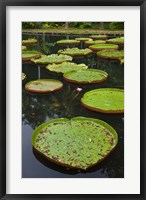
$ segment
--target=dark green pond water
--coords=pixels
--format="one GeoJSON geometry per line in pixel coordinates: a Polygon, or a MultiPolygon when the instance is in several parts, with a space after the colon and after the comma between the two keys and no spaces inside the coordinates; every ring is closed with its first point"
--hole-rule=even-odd
{"type": "MultiPolygon", "coordinates": [[[[34,64],[22,64],[22,70],[27,76],[26,82],[40,78],[51,78],[60,80],[63,82],[64,86],[62,90],[51,94],[45,95],[31,95],[26,93],[24,89],[24,83],[22,89],[22,177],[25,178],[124,178],[124,115],[117,115],[103,114],[85,109],[81,104],[80,100],[84,93],[90,90],[97,88],[111,87],[118,88],[124,88],[124,65],[117,61],[111,61],[98,58],[95,53],[91,56],[87,57],[74,58],[73,62],[79,63],[83,63],[87,64],[91,68],[100,69],[106,71],[109,75],[108,80],[104,82],[99,84],[87,85],[81,85],[71,84],[67,83],[63,80],[62,75],[52,74],[48,72],[45,68],[37,66],[34,64]],[[31,142],[32,133],[35,128],[46,121],[57,118],[63,117],[68,118],[72,118],[78,116],[80,116],[96,118],[100,119],[108,123],[117,131],[119,138],[118,144],[113,152],[101,163],[95,167],[86,172],[68,171],[61,167],[55,165],[42,158],[33,150],[31,142]],[[82,88],[82,92],[76,92],[78,87],[82,88]]],[[[44,54],[56,53],[60,49],[68,47],[56,45],[56,41],[62,39],[70,38],[74,38],[78,36],[65,36],[41,35],[28,35],[26,34],[22,36],[22,39],[35,38],[39,41],[37,45],[31,46],[27,46],[29,50],[36,50],[40,51],[44,54]]],[[[84,44],[77,46],[83,48],[85,48],[84,44]]]]}

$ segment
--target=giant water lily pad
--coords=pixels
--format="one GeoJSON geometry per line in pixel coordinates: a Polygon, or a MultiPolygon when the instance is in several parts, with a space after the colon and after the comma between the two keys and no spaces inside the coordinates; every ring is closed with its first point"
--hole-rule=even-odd
{"type": "Polygon", "coordinates": [[[118,49],[118,45],[114,44],[95,44],[97,45],[93,45],[89,46],[90,49],[95,51],[106,50],[117,50],[118,49]]]}
{"type": "Polygon", "coordinates": [[[22,45],[27,45],[36,44],[37,42],[37,40],[33,38],[29,38],[31,39],[23,40],[22,41],[22,45]]]}
{"type": "Polygon", "coordinates": [[[121,51],[117,50],[101,50],[103,51],[98,51],[97,54],[99,57],[107,59],[123,59],[124,57],[124,52],[122,49],[121,51]]]}
{"type": "Polygon", "coordinates": [[[26,78],[26,74],[22,72],[22,80],[23,82],[26,78]]]}
{"type": "Polygon", "coordinates": [[[33,58],[36,58],[34,59],[40,58],[42,53],[37,51],[22,51],[22,60],[25,61],[29,61],[33,58]]]}
{"type": "Polygon", "coordinates": [[[72,61],[73,58],[71,56],[65,55],[52,54],[47,56],[45,55],[41,56],[41,58],[37,59],[32,59],[31,61],[35,63],[36,64],[45,65],[47,64],[60,63],[68,61],[72,61]]]}
{"type": "Polygon", "coordinates": [[[109,37],[106,35],[93,35],[89,36],[89,37],[95,40],[99,40],[97,39],[104,40],[105,40],[109,37]]]}
{"type": "Polygon", "coordinates": [[[115,38],[107,40],[106,42],[110,44],[114,44],[123,45],[124,43],[124,37],[118,37],[120,38],[115,38]]]}
{"type": "Polygon", "coordinates": [[[110,152],[114,149],[117,144],[118,140],[118,136],[115,130],[108,124],[103,121],[97,119],[81,117],[75,117],[70,120],[65,118],[60,118],[53,120],[51,120],[43,124],[36,128],[32,135],[32,144],[34,149],[50,161],[59,165],[64,166],[68,168],[73,168],[85,170],[95,165],[105,159],[110,152]]]}
{"type": "Polygon", "coordinates": [[[22,51],[26,51],[27,49],[27,47],[26,46],[22,46],[22,51]]]}
{"type": "Polygon", "coordinates": [[[82,69],[86,69],[89,67],[84,64],[79,64],[68,62],[64,62],[60,64],[51,64],[50,66],[50,64],[46,66],[46,69],[52,72],[60,73],[64,73],[72,71],[76,71],[82,69]]]}
{"type": "Polygon", "coordinates": [[[89,38],[85,38],[81,37],[83,38],[79,37],[81,38],[75,38],[75,40],[80,41],[87,41],[91,39],[89,38]]]}
{"type": "Polygon", "coordinates": [[[68,49],[59,50],[58,53],[61,54],[69,55],[74,57],[77,56],[83,56],[88,55],[92,53],[92,50],[88,49],[89,48],[84,49],[74,48],[66,48],[68,49]]]}
{"type": "Polygon", "coordinates": [[[104,40],[88,40],[90,41],[85,41],[86,46],[87,45],[100,44],[105,44],[107,42],[104,40]]]}
{"type": "Polygon", "coordinates": [[[105,72],[101,70],[93,69],[88,69],[84,70],[74,71],[66,73],[63,75],[65,80],[71,82],[81,84],[85,84],[98,83],[103,81],[107,79],[108,74],[105,72]]]}
{"type": "Polygon", "coordinates": [[[25,85],[25,89],[27,92],[34,93],[48,93],[61,89],[63,87],[63,83],[61,81],[52,79],[37,79],[39,80],[34,80],[29,82],[25,85]]]}
{"type": "Polygon", "coordinates": [[[61,40],[57,41],[57,44],[64,45],[75,45],[80,44],[80,41],[74,40],[61,40]]]}
{"type": "Polygon", "coordinates": [[[86,92],[81,100],[81,101],[83,105],[84,106],[89,109],[92,110],[104,113],[123,113],[124,111],[124,91],[123,89],[111,88],[101,88],[103,89],[98,89],[92,90],[88,92],[86,92]]]}

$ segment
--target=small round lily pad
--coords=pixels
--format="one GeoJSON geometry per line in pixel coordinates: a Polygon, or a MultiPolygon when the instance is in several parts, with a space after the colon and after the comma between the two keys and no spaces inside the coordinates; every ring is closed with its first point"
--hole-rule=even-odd
{"type": "Polygon", "coordinates": [[[124,43],[124,37],[118,37],[120,38],[115,38],[107,40],[106,42],[110,44],[114,44],[123,45],[124,43]]]}
{"type": "Polygon", "coordinates": [[[74,40],[60,40],[56,42],[57,44],[62,45],[75,45],[80,44],[80,41],[74,40]]]}
{"type": "Polygon", "coordinates": [[[33,38],[29,38],[31,39],[23,40],[22,41],[22,45],[27,45],[36,44],[37,42],[37,40],[33,38]]]}
{"type": "Polygon", "coordinates": [[[22,46],[22,51],[26,51],[27,49],[27,47],[26,46],[22,46]]]}
{"type": "Polygon", "coordinates": [[[106,80],[108,75],[107,73],[101,70],[93,69],[85,69],[87,70],[82,70],[69,72],[64,74],[63,76],[66,81],[80,84],[87,84],[98,83],[106,80]]]}
{"type": "Polygon", "coordinates": [[[100,44],[105,44],[107,42],[104,40],[88,40],[90,41],[85,41],[86,46],[87,45],[100,44]]]}
{"type": "Polygon", "coordinates": [[[109,37],[106,35],[93,35],[89,36],[89,37],[95,40],[99,40],[97,39],[101,40],[105,40],[109,37]]]}
{"type": "Polygon", "coordinates": [[[103,88],[101,89],[95,89],[85,93],[82,98],[81,101],[82,105],[88,109],[99,112],[106,113],[116,114],[120,113],[124,113],[124,91],[123,89],[111,88],[103,88]]]}
{"type": "Polygon", "coordinates": [[[71,56],[65,55],[52,54],[47,56],[46,55],[42,55],[41,58],[37,59],[32,59],[30,60],[36,64],[44,65],[56,63],[56,64],[59,63],[70,61],[72,61],[73,58],[71,56]]]}
{"type": "Polygon", "coordinates": [[[74,48],[66,48],[68,49],[59,50],[58,53],[61,54],[69,55],[73,57],[78,56],[83,56],[88,55],[92,53],[92,50],[88,49],[89,48],[84,49],[74,48]]]}
{"type": "Polygon", "coordinates": [[[27,92],[34,93],[48,93],[53,92],[62,88],[63,87],[63,83],[61,81],[52,79],[37,79],[39,80],[34,80],[29,82],[25,85],[25,89],[27,92]]]}
{"type": "Polygon", "coordinates": [[[96,165],[103,160],[110,154],[117,144],[118,140],[118,136],[116,132],[110,125],[105,122],[98,119],[82,117],[75,117],[70,120],[65,118],[60,118],[53,120],[51,120],[43,124],[36,128],[32,135],[32,145],[35,150],[43,157],[56,164],[70,169],[74,168],[75,169],[86,170],[96,165]]]}
{"type": "Polygon", "coordinates": [[[103,51],[98,51],[97,53],[97,57],[98,56],[102,58],[109,59],[123,59],[124,57],[124,52],[122,49],[121,51],[117,50],[101,50],[103,51]]]}
{"type": "Polygon", "coordinates": [[[88,46],[90,47],[88,48],[94,51],[108,50],[117,50],[118,49],[118,45],[114,44],[98,44],[94,45],[88,46]]]}
{"type": "Polygon", "coordinates": [[[72,71],[75,71],[83,69],[87,69],[89,67],[84,64],[78,64],[70,62],[64,62],[60,64],[50,64],[46,66],[46,69],[52,72],[60,73],[64,73],[72,71]]]}
{"type": "Polygon", "coordinates": [[[26,74],[22,72],[22,80],[23,82],[26,78],[26,74]]]}
{"type": "Polygon", "coordinates": [[[37,51],[22,51],[22,61],[24,62],[28,62],[33,58],[37,59],[41,57],[42,53],[37,51]]]}
{"type": "Polygon", "coordinates": [[[75,40],[80,41],[87,41],[91,39],[89,38],[75,38],[75,40]]]}

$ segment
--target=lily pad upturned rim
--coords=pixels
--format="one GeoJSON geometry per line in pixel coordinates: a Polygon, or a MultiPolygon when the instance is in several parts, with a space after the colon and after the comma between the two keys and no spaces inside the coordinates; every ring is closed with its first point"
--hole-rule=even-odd
{"type": "MultiPolygon", "coordinates": [[[[107,50],[102,50],[100,51],[99,51],[96,53],[98,57],[106,59],[117,60],[115,59],[120,59],[124,58],[124,53],[123,56],[106,56],[101,54],[106,51],[107,51],[107,50]]],[[[122,51],[125,52],[122,50],[109,50],[108,51],[109,53],[110,51],[115,52],[120,51],[118,52],[122,51]]]]}
{"type": "Polygon", "coordinates": [[[107,110],[103,109],[94,107],[86,104],[86,103],[83,102],[85,97],[85,96],[94,91],[116,91],[123,92],[124,95],[124,91],[123,89],[115,88],[100,88],[98,89],[94,89],[89,91],[85,93],[81,99],[81,103],[85,108],[95,111],[108,114],[122,114],[124,113],[124,109],[120,110],[109,110],[111,109],[107,110]]]}
{"type": "Polygon", "coordinates": [[[89,38],[94,39],[107,39],[108,37],[108,35],[90,35],[89,38]]]}
{"type": "Polygon", "coordinates": [[[68,48],[59,50],[58,51],[59,54],[68,55],[74,57],[86,56],[92,54],[93,52],[91,49],[87,48],[83,49],[75,48],[68,48]]]}
{"type": "Polygon", "coordinates": [[[60,40],[56,42],[58,45],[76,45],[80,44],[80,41],[79,41],[72,39],[64,40],[66,39],[62,40],[60,40]]]}
{"type": "Polygon", "coordinates": [[[22,40],[22,44],[25,45],[37,44],[38,40],[37,42],[37,39],[33,38],[28,38],[30,39],[22,40]]]}
{"type": "Polygon", "coordinates": [[[93,167],[98,164],[102,161],[108,157],[115,148],[118,142],[118,135],[115,129],[110,125],[104,121],[98,119],[92,118],[90,118],[79,116],[71,119],[70,120],[66,118],[59,118],[48,121],[40,125],[33,131],[32,136],[32,145],[35,150],[41,155],[47,159],[49,161],[60,166],[67,167],[65,168],[73,169],[88,170],[88,169],[93,167]],[[63,122],[63,123],[67,122],[71,122],[73,121],[85,122],[89,123],[89,122],[98,124],[99,125],[109,131],[112,135],[114,139],[113,140],[114,143],[110,151],[104,155],[105,156],[101,158],[103,159],[98,159],[94,164],[90,165],[85,168],[84,169],[79,166],[72,166],[68,164],[66,164],[60,161],[61,162],[59,162],[54,159],[50,158],[43,153],[39,150],[37,148],[35,142],[35,140],[37,136],[43,129],[52,123],[63,122]]]}
{"type": "Polygon", "coordinates": [[[26,79],[26,74],[22,72],[22,81],[25,81],[26,79]]]}
{"type": "Polygon", "coordinates": [[[109,44],[113,44],[124,45],[124,38],[122,37],[118,37],[120,38],[113,38],[105,41],[109,44]]]}
{"type": "Polygon", "coordinates": [[[27,51],[27,47],[23,45],[22,46],[22,51],[27,51]]]}
{"type": "Polygon", "coordinates": [[[42,53],[37,51],[22,51],[22,61],[26,61],[26,62],[31,60],[32,59],[37,59],[41,57],[42,53]],[[27,54],[28,54],[28,56],[25,58],[23,58],[23,54],[24,55],[27,54]],[[30,54],[31,55],[29,55],[29,54],[30,54]]]}
{"type": "Polygon", "coordinates": [[[52,63],[54,64],[48,64],[46,67],[46,69],[50,72],[57,73],[58,74],[62,74],[67,73],[67,72],[57,71],[50,68],[53,68],[53,66],[57,66],[58,65],[59,66],[60,65],[59,69],[60,67],[61,69],[62,65],[66,64],[64,65],[71,65],[69,66],[73,65],[74,67],[74,65],[78,67],[75,69],[77,70],[73,69],[74,70],[70,69],[70,71],[68,66],[67,68],[69,73],[71,71],[81,70],[79,69],[77,69],[79,67],[84,68],[82,69],[86,69],[89,67],[87,65],[80,63],[82,64],[78,64],[71,62],[63,62],[58,64],[52,63]]]}
{"type": "Polygon", "coordinates": [[[88,47],[90,49],[94,51],[108,50],[116,50],[120,47],[118,45],[114,44],[94,44],[96,45],[92,45],[88,47]]]}
{"type": "Polygon", "coordinates": [[[29,82],[25,84],[25,89],[28,93],[32,93],[33,95],[33,93],[38,94],[46,94],[54,92],[61,89],[63,87],[63,83],[61,81],[54,79],[37,79],[35,80],[29,81],[29,82]],[[53,90],[48,90],[50,89],[46,90],[36,90],[27,88],[31,83],[36,82],[38,82],[36,81],[43,82],[45,81],[52,82],[50,81],[57,82],[61,85],[57,87],[53,90]]]}
{"type": "Polygon", "coordinates": [[[93,40],[91,41],[90,39],[89,41],[85,41],[85,44],[88,45],[101,44],[105,44],[107,42],[104,40],[93,40]]]}
{"type": "Polygon", "coordinates": [[[77,71],[73,71],[65,73],[63,75],[64,80],[68,82],[79,84],[93,84],[102,82],[106,80],[108,76],[108,75],[105,71],[101,70],[93,69],[84,69],[77,71]],[[72,74],[75,73],[80,73],[81,72],[82,74],[83,70],[85,72],[91,71],[95,73],[96,73],[96,72],[104,75],[105,77],[103,79],[99,80],[91,81],[92,82],[88,81],[80,81],[67,78],[68,75],[72,73],[72,74]]]}
{"type": "Polygon", "coordinates": [[[90,38],[82,37],[77,37],[79,38],[75,38],[75,40],[82,42],[90,40],[90,38]]]}

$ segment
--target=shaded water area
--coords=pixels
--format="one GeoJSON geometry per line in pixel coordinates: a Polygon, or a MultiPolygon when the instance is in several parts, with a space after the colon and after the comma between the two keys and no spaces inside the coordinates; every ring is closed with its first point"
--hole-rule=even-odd
{"type": "MultiPolygon", "coordinates": [[[[33,64],[22,64],[22,72],[26,73],[27,79],[25,83],[31,80],[50,78],[61,80],[65,86],[59,91],[45,95],[31,95],[25,92],[23,83],[22,90],[22,177],[25,178],[124,178],[124,115],[118,115],[104,114],[88,110],[81,105],[80,100],[84,93],[90,90],[98,88],[124,88],[124,65],[117,60],[107,60],[98,58],[95,53],[89,56],[85,57],[72,58],[74,63],[84,63],[91,68],[100,69],[106,71],[109,75],[108,79],[104,82],[99,84],[85,85],[70,84],[64,81],[62,75],[50,73],[44,68],[33,64]],[[81,116],[101,119],[102,120],[108,123],[117,131],[119,138],[118,144],[112,153],[102,162],[96,166],[85,172],[70,171],[50,163],[33,150],[31,142],[32,133],[37,126],[49,120],[62,117],[70,119],[77,116],[81,116]],[[79,87],[83,89],[79,93],[76,89],[79,87]]],[[[35,38],[38,40],[38,45],[28,46],[28,50],[36,50],[40,51],[44,54],[48,54],[57,53],[58,50],[69,46],[60,46],[56,44],[56,41],[62,39],[71,39],[78,36],[71,36],[65,35],[59,36],[53,36],[45,34],[31,35],[23,34],[22,39],[35,38]]],[[[83,43],[75,47],[83,48],[86,47],[83,43]]]]}

